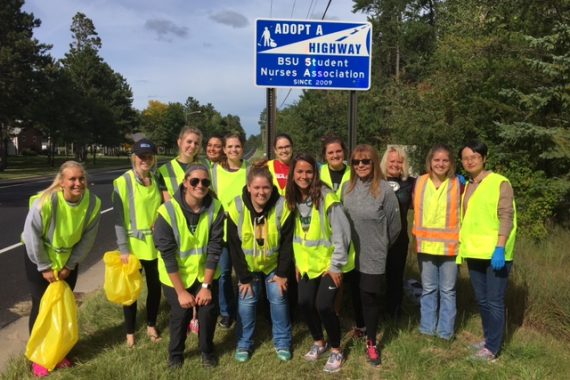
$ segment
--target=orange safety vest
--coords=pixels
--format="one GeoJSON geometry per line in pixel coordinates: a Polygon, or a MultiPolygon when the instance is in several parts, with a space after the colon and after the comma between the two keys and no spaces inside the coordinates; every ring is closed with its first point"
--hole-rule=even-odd
{"type": "Polygon", "coordinates": [[[442,185],[448,188],[441,188],[446,193],[441,195],[439,199],[432,197],[426,200],[426,190],[428,186],[432,186],[429,175],[425,174],[418,178],[416,182],[413,201],[414,213],[414,224],[412,232],[416,239],[416,244],[417,252],[438,255],[456,256],[458,251],[458,246],[460,223],[460,195],[461,188],[458,178],[448,179],[442,185]],[[445,217],[445,221],[441,220],[445,217]]]}

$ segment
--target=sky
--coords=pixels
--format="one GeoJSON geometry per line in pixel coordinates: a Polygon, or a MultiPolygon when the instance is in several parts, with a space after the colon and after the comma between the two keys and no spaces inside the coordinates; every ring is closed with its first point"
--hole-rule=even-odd
{"type": "MultiPolygon", "coordinates": [[[[259,133],[258,120],[266,101],[266,89],[255,86],[254,50],[255,44],[255,19],[260,18],[289,19],[322,19],[328,0],[132,0],[27,0],[24,6],[25,12],[32,12],[43,24],[34,30],[34,35],[40,42],[52,45],[51,55],[56,58],[62,58],[69,48],[71,41],[70,27],[73,16],[78,12],[82,12],[93,21],[97,32],[102,40],[100,55],[114,70],[126,78],[133,91],[134,107],[140,110],[145,109],[150,100],[184,103],[190,95],[203,105],[210,103],[223,115],[229,114],[238,115],[248,135],[259,133]]],[[[341,21],[366,21],[366,14],[352,14],[352,0],[332,0],[325,19],[341,21]]],[[[300,94],[300,90],[294,90],[285,100],[288,90],[280,88],[277,92],[277,104],[279,109],[295,102],[300,94]]]]}

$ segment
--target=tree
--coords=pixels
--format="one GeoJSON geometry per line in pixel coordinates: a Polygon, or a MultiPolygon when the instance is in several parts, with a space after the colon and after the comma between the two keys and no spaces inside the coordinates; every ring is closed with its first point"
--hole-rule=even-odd
{"type": "Polygon", "coordinates": [[[0,170],[4,170],[7,166],[8,132],[17,120],[23,121],[27,118],[28,106],[38,94],[37,87],[42,74],[42,68],[50,63],[51,59],[47,52],[50,48],[50,45],[40,44],[33,36],[33,29],[39,27],[41,22],[31,14],[22,11],[23,0],[4,0],[0,4],[0,55],[0,170]]]}

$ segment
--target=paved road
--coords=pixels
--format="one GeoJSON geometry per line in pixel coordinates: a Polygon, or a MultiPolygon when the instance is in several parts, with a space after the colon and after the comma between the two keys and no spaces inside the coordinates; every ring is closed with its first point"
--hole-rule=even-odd
{"type": "MultiPolygon", "coordinates": [[[[6,249],[19,243],[20,236],[28,209],[28,200],[30,196],[47,187],[51,182],[52,178],[0,184],[0,329],[20,316],[9,309],[16,304],[29,299],[29,294],[24,272],[23,257],[26,253],[23,246],[6,249]]],[[[100,170],[89,174],[89,189],[102,199],[102,214],[98,237],[92,250],[85,261],[80,266],[80,273],[99,261],[104,253],[116,247],[113,223],[113,214],[110,210],[111,206],[112,181],[127,169],[100,170]]]]}

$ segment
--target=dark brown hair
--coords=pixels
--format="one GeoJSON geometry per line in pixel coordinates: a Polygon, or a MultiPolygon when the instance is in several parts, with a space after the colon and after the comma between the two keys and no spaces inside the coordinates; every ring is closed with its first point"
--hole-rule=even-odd
{"type": "Polygon", "coordinates": [[[302,197],[301,192],[298,188],[294,180],[294,173],[296,165],[299,161],[307,162],[312,168],[314,172],[313,180],[309,188],[309,196],[314,206],[318,209],[321,199],[321,189],[323,185],[320,180],[318,167],[315,158],[311,155],[307,153],[299,153],[291,160],[289,171],[285,195],[286,201],[289,208],[292,212],[296,210],[296,204],[302,202],[302,197]]]}

